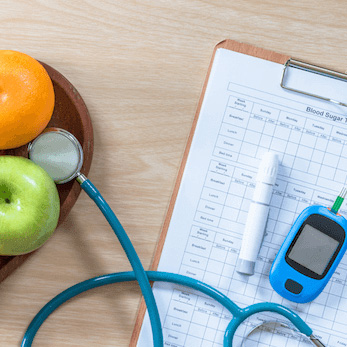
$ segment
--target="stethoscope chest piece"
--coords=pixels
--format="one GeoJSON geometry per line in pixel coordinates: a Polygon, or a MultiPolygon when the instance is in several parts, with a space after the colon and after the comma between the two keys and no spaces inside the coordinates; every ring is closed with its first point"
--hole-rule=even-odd
{"type": "Polygon", "coordinates": [[[60,184],[68,182],[77,177],[83,165],[83,150],[78,140],[68,131],[58,128],[48,128],[33,141],[29,144],[28,148],[29,158],[34,162],[46,170],[47,172],[57,184],[60,184]]]}

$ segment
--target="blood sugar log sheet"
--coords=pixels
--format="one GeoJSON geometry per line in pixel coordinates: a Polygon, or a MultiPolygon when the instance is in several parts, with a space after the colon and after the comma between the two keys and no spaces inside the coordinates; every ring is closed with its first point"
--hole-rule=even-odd
{"type": "MultiPolygon", "coordinates": [[[[347,260],[345,256],[323,292],[312,303],[298,304],[285,300],[274,291],[269,282],[270,267],[293,222],[303,209],[314,204],[332,206],[336,197],[346,182],[347,168],[347,108],[281,89],[279,82],[284,67],[280,64],[220,48],[216,52],[199,117],[159,263],[158,270],[182,274],[202,281],[218,289],[241,307],[264,301],[279,303],[292,309],[302,317],[321,341],[330,347],[347,346],[347,288],[346,284],[347,260]],[[235,267],[241,245],[243,231],[255,185],[256,174],[262,155],[269,150],[278,153],[280,162],[278,174],[271,201],[269,215],[264,238],[253,276],[248,276],[237,273],[235,267]]],[[[186,346],[219,347],[223,345],[223,335],[232,315],[216,302],[202,294],[182,286],[164,283],[155,283],[153,287],[162,322],[165,346],[186,346]]],[[[285,322],[284,318],[267,313],[253,317],[237,330],[233,346],[240,346],[243,336],[262,321],[275,318],[285,322]]],[[[152,346],[152,336],[147,313],[146,314],[137,346],[152,346]]],[[[324,87],[347,96],[347,86],[325,81],[324,87]]],[[[286,346],[308,346],[302,340],[286,332],[286,346]]],[[[276,346],[277,333],[264,336],[266,346],[276,346]]],[[[309,79],[302,78],[301,86],[311,87],[309,79]]],[[[347,216],[346,206],[342,205],[341,214],[347,216]]],[[[315,88],[320,88],[319,84],[315,83],[315,88]]]]}

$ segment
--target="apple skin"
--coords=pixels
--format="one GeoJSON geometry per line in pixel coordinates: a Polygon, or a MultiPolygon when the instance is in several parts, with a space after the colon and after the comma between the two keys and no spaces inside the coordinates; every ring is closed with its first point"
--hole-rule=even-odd
{"type": "Polygon", "coordinates": [[[60,211],[60,200],[56,185],[52,179],[45,170],[27,158],[5,155],[0,157],[0,255],[16,255],[28,253],[38,248],[47,241],[57,227],[60,211]]]}

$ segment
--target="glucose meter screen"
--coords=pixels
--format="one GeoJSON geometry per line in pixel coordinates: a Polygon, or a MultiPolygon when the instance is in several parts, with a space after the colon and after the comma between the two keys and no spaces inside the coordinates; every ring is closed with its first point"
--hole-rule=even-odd
{"type": "Polygon", "coordinates": [[[303,266],[319,275],[322,275],[331,258],[335,252],[339,244],[339,242],[322,232],[308,224],[306,224],[300,234],[289,254],[288,257],[303,266]]]}

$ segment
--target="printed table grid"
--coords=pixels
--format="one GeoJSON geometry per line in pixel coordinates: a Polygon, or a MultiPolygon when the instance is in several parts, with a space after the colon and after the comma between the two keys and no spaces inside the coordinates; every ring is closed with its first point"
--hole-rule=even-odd
{"type": "Polygon", "coordinates": [[[300,127],[289,121],[300,116],[293,114],[289,117],[286,111],[276,110],[266,106],[261,109],[262,105],[243,100],[247,104],[252,104],[256,110],[260,109],[264,113],[261,116],[229,105],[237,98],[231,95],[228,104],[216,144],[214,155],[221,158],[247,164],[250,158],[260,158],[265,151],[272,150],[278,153],[284,168],[288,170],[285,175],[292,178],[302,180],[303,176],[306,180],[310,179],[313,184],[317,184],[318,177],[334,180],[345,184],[346,174],[336,168],[339,167],[343,168],[347,161],[347,143],[345,134],[341,134],[337,127],[333,127],[323,121],[315,121],[308,118],[300,127]]]}
{"type": "MultiPolygon", "coordinates": [[[[337,167],[347,167],[347,138],[334,127],[327,123],[308,118],[304,120],[296,114],[275,107],[271,107],[242,98],[243,108],[236,102],[237,96],[230,95],[203,187],[179,272],[207,283],[217,288],[240,306],[266,301],[277,302],[297,310],[305,321],[319,331],[323,339],[332,345],[336,339],[328,333],[331,328],[344,334],[344,324],[347,319],[347,289],[345,290],[347,270],[347,258],[345,257],[321,295],[312,304],[300,305],[287,301],[274,292],[268,280],[269,271],[276,252],[282,243],[294,220],[303,209],[313,204],[329,206],[333,204],[335,197],[312,187],[322,185],[328,180],[345,183],[346,173],[337,167]],[[254,276],[249,277],[238,274],[235,269],[242,238],[243,229],[255,186],[256,168],[263,153],[269,150],[277,152],[281,163],[278,177],[271,201],[271,206],[262,247],[256,265],[254,276]]],[[[184,292],[176,289],[173,294],[165,320],[165,345],[170,346],[216,346],[220,347],[225,328],[231,318],[230,313],[203,296],[188,291],[184,292]]],[[[236,333],[239,342],[246,326],[236,333]]],[[[277,339],[274,334],[270,339],[277,339]]]]}

